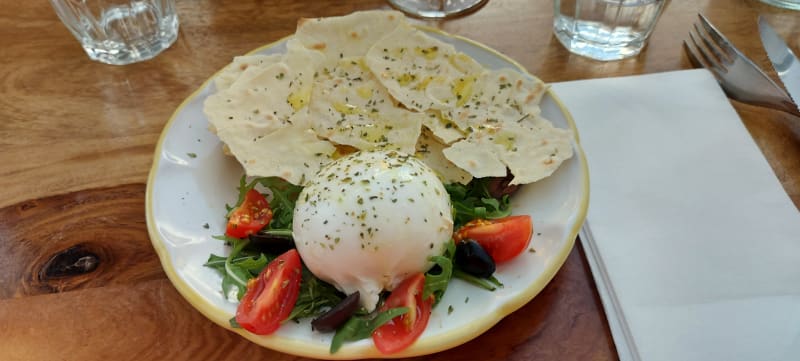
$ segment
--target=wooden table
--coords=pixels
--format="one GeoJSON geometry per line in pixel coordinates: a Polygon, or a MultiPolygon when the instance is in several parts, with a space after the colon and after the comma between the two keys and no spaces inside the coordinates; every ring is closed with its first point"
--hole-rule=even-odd
{"type": "MultiPolygon", "coordinates": [[[[0,360],[251,360],[287,360],[295,357],[263,349],[209,322],[176,292],[161,268],[146,231],[144,195],[156,141],[172,111],[207,78],[236,56],[292,33],[298,18],[339,15],[362,9],[386,8],[384,1],[233,1],[177,1],[181,27],[179,41],[152,61],[121,67],[91,62],[45,1],[22,2],[4,0],[0,2],[0,219],[0,360]],[[80,260],[77,267],[63,267],[80,260]]],[[[758,38],[756,16],[761,12],[800,50],[800,13],[776,9],[756,2],[723,0],[671,1],[644,52],[635,58],[604,64],[569,54],[551,34],[553,9],[550,1],[492,0],[478,12],[459,19],[428,24],[482,42],[512,57],[547,82],[660,72],[690,68],[680,45],[698,12],[704,12],[727,36],[759,65],[770,68],[758,38]]],[[[617,358],[604,314],[581,247],[577,245],[556,277],[533,301],[508,317],[485,334],[455,349],[423,358],[443,360],[612,360],[617,358]]],[[[800,122],[785,114],[752,106],[733,104],[796,205],[800,205],[800,122]]]]}

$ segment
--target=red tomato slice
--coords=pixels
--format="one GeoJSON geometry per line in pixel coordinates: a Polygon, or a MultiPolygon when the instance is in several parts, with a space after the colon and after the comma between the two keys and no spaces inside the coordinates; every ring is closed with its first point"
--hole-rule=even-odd
{"type": "Polygon", "coordinates": [[[424,274],[418,273],[406,279],[392,291],[385,303],[380,307],[381,311],[399,307],[408,307],[410,312],[394,318],[377,329],[372,335],[373,340],[378,350],[385,354],[395,353],[408,347],[420,336],[426,327],[430,316],[434,299],[432,295],[423,301],[422,296],[425,279],[424,274]]]}
{"type": "Polygon", "coordinates": [[[492,220],[487,220],[481,219],[470,221],[458,230],[454,236],[454,240],[458,242],[464,239],[472,239],[479,243],[496,263],[504,262],[512,259],[521,253],[529,245],[533,230],[533,224],[530,216],[526,215],[518,215],[492,220]]]}
{"type": "Polygon", "coordinates": [[[264,335],[269,334],[278,329],[283,321],[288,318],[297,300],[300,291],[301,273],[301,262],[297,249],[292,249],[273,260],[257,277],[250,280],[247,285],[247,289],[237,309],[235,319],[243,328],[255,334],[264,335]]]}
{"type": "Polygon", "coordinates": [[[244,238],[251,234],[256,233],[271,222],[273,214],[265,197],[258,191],[252,189],[247,192],[244,200],[241,205],[234,210],[228,220],[226,231],[226,235],[238,238],[244,238]]]}

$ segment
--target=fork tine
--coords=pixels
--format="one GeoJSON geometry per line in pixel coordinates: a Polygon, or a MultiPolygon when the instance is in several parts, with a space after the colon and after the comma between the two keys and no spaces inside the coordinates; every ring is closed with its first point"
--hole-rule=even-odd
{"type": "MultiPolygon", "coordinates": [[[[718,62],[726,66],[732,63],[733,59],[722,53],[717,43],[713,43],[708,40],[709,36],[704,36],[704,34],[709,34],[703,30],[695,22],[694,26],[695,32],[702,42],[704,46],[704,48],[711,52],[718,62]]],[[[690,31],[690,36],[692,35],[690,31]]]]}
{"type": "Polygon", "coordinates": [[[729,97],[736,100],[754,105],[765,106],[792,114],[800,116],[798,109],[784,89],[778,85],[755,64],[737,49],[702,14],[698,14],[699,20],[689,30],[689,38],[684,40],[683,45],[690,61],[695,66],[701,66],[709,70],[718,81],[722,88],[729,97]]]}
{"type": "Polygon", "coordinates": [[[716,75],[718,76],[727,72],[725,68],[721,67],[718,62],[711,59],[708,55],[704,48],[698,41],[693,33],[689,31],[689,37],[694,47],[692,50],[692,47],[688,47],[693,56],[697,58],[702,59],[701,62],[705,64],[704,67],[712,71],[716,75]]]}
{"type": "Polygon", "coordinates": [[[717,45],[721,49],[726,53],[730,60],[735,57],[738,51],[736,49],[727,38],[718,31],[709,21],[704,15],[698,14],[701,24],[704,29],[711,37],[717,45]]]}
{"type": "Polygon", "coordinates": [[[694,53],[696,52],[695,51],[684,39],[683,44],[683,46],[690,61],[695,68],[707,68],[706,64],[705,64],[700,60],[698,55],[694,53]]]}
{"type": "Polygon", "coordinates": [[[709,68],[710,66],[709,64],[700,59],[700,56],[694,48],[693,46],[688,43],[684,39],[683,45],[686,52],[690,61],[693,65],[695,67],[709,68]]]}

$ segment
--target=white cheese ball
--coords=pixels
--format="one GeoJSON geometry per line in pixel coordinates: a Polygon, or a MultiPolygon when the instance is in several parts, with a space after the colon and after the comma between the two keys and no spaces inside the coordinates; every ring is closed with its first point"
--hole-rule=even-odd
{"type": "Polygon", "coordinates": [[[299,195],[294,212],[293,237],[301,258],[312,273],[347,294],[359,291],[361,303],[368,311],[375,309],[382,290],[391,290],[410,275],[426,271],[433,266],[428,257],[442,254],[453,233],[453,222],[449,197],[443,185],[433,170],[416,158],[397,151],[357,152],[328,164],[307,185],[299,195]]]}

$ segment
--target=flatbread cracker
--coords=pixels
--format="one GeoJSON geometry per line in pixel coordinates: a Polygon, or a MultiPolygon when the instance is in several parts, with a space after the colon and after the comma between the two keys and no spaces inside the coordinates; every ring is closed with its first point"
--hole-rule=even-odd
{"type": "Polygon", "coordinates": [[[251,136],[263,136],[291,124],[306,125],[308,116],[307,106],[310,100],[314,69],[320,60],[320,55],[290,43],[289,50],[280,62],[261,68],[248,69],[227,89],[218,92],[208,97],[204,104],[204,111],[210,123],[217,132],[229,128],[237,128],[251,136]]]}
{"type": "Polygon", "coordinates": [[[486,72],[476,79],[473,91],[470,97],[458,106],[442,111],[444,119],[448,119],[457,125],[459,129],[466,131],[486,123],[496,123],[515,122],[530,116],[536,116],[540,114],[539,104],[543,95],[547,89],[546,84],[537,78],[529,78],[518,72],[510,69],[501,69],[486,72]]]}
{"type": "Polygon", "coordinates": [[[335,147],[329,142],[319,139],[313,131],[302,126],[291,125],[277,130],[267,135],[260,137],[252,137],[238,129],[226,129],[218,131],[219,138],[227,144],[235,157],[243,166],[247,175],[260,177],[277,176],[295,185],[304,185],[309,180],[326,164],[330,163],[335,147]]]}
{"type": "Polygon", "coordinates": [[[317,75],[313,90],[310,111],[311,126],[319,136],[340,144],[350,145],[360,150],[398,150],[408,154],[413,154],[421,130],[422,114],[409,111],[397,106],[389,94],[364,64],[362,56],[339,60],[331,69],[317,75]]]}
{"type": "Polygon", "coordinates": [[[441,142],[445,144],[450,144],[465,137],[466,133],[459,128],[457,124],[450,120],[443,117],[441,111],[437,110],[427,110],[423,119],[423,125],[432,132],[432,135],[436,137],[441,142]]]}
{"type": "Polygon", "coordinates": [[[472,133],[465,139],[454,144],[443,151],[446,158],[477,177],[496,176],[504,176],[506,166],[514,176],[510,185],[531,183],[546,177],[553,173],[563,161],[572,157],[572,134],[569,130],[553,127],[551,123],[543,118],[538,119],[527,124],[508,123],[492,127],[481,127],[472,133]]]}
{"type": "Polygon", "coordinates": [[[227,89],[246,71],[252,71],[265,68],[280,61],[283,56],[279,54],[267,55],[260,55],[248,55],[235,57],[232,62],[220,71],[215,78],[214,81],[217,91],[221,91],[227,89]]]}
{"type": "Polygon", "coordinates": [[[466,171],[476,178],[491,177],[501,177],[506,175],[506,166],[500,159],[492,147],[487,147],[480,142],[468,138],[457,142],[442,151],[444,156],[458,167],[466,171]]]}
{"type": "Polygon", "coordinates": [[[430,130],[423,130],[419,138],[417,145],[417,151],[415,156],[435,171],[444,184],[458,183],[467,184],[473,178],[471,174],[457,166],[444,156],[443,151],[447,146],[434,136],[430,130]]]}
{"type": "Polygon", "coordinates": [[[334,66],[340,59],[358,56],[364,56],[372,45],[399,25],[406,22],[404,15],[397,11],[389,11],[374,10],[355,12],[344,16],[323,18],[301,19],[298,23],[295,38],[307,48],[319,51],[326,57],[321,66],[322,68],[334,66]]]}
{"type": "Polygon", "coordinates": [[[340,17],[300,20],[295,37],[288,41],[286,55],[254,55],[239,57],[219,73],[215,81],[218,91],[206,99],[204,109],[211,127],[251,176],[278,176],[296,184],[301,183],[338,153],[335,149],[362,150],[392,149],[415,155],[437,171],[444,182],[466,183],[473,177],[504,177],[509,169],[514,176],[512,184],[530,183],[549,175],[566,159],[572,156],[572,136],[570,131],[556,128],[540,115],[539,102],[548,88],[540,79],[509,69],[487,70],[471,57],[409,25],[401,13],[394,11],[364,11],[340,17]],[[268,148],[271,142],[280,153],[268,148]]]}
{"type": "Polygon", "coordinates": [[[470,84],[476,75],[484,70],[474,59],[457,52],[453,46],[435,39],[408,25],[401,24],[390,33],[382,38],[371,47],[366,55],[366,63],[373,72],[394,97],[407,108],[421,112],[431,109],[447,109],[456,105],[460,98],[469,97],[470,84]]]}

